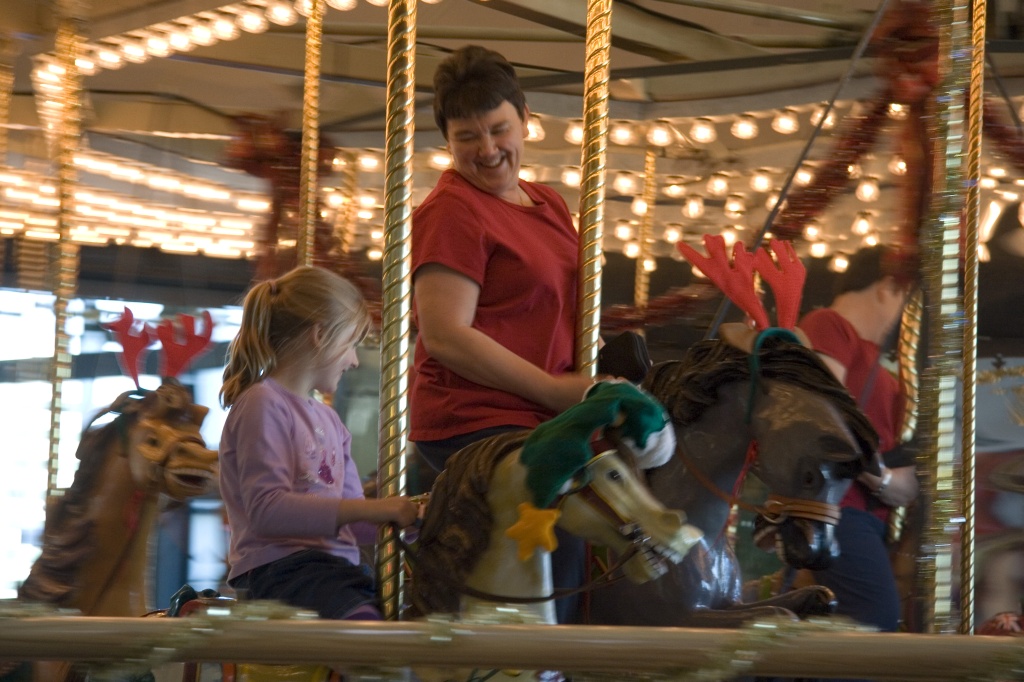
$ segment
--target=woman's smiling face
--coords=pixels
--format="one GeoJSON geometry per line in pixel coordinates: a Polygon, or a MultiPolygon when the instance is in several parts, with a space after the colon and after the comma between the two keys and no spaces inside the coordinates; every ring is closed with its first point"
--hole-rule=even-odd
{"type": "Polygon", "coordinates": [[[519,171],[527,131],[528,109],[521,118],[512,104],[504,100],[499,106],[491,110],[472,117],[449,119],[447,123],[447,139],[455,170],[478,189],[514,203],[519,203],[519,171]]]}

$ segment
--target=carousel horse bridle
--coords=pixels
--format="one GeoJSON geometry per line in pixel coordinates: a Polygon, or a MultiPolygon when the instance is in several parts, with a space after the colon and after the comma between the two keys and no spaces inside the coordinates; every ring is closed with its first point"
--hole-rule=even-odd
{"type": "Polygon", "coordinates": [[[793,332],[787,329],[771,328],[759,333],[749,357],[751,383],[745,419],[745,423],[749,436],[749,442],[744,463],[731,495],[722,490],[699,469],[680,444],[677,453],[686,465],[689,472],[708,490],[729,504],[759,514],[770,524],[777,526],[789,518],[800,518],[835,525],[840,520],[841,510],[838,505],[806,499],[769,494],[763,505],[753,505],[740,500],[740,490],[746,476],[756,463],[758,455],[758,445],[756,437],[750,432],[760,372],[759,351],[765,340],[772,338],[781,338],[794,343],[801,343],[793,332]]]}

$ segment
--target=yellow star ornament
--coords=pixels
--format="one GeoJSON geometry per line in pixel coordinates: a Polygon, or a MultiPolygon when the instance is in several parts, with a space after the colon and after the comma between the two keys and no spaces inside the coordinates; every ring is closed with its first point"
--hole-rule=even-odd
{"type": "Polygon", "coordinates": [[[554,528],[561,512],[557,509],[538,509],[528,502],[524,502],[518,505],[519,520],[505,531],[506,536],[518,542],[518,557],[520,561],[527,561],[534,553],[537,547],[541,547],[549,552],[554,551],[558,544],[554,532],[554,528]]]}

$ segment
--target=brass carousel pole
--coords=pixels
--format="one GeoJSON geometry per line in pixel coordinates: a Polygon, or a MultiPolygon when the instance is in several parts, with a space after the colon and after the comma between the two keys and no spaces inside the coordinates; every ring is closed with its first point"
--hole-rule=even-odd
{"type": "MultiPolygon", "coordinates": [[[[388,23],[387,106],[385,163],[385,240],[383,258],[380,403],[378,489],[382,496],[404,495],[405,487],[408,410],[409,322],[411,307],[411,222],[412,158],[414,149],[416,0],[390,0],[388,23]]],[[[395,531],[389,526],[383,526],[379,537],[376,561],[384,618],[396,620],[401,612],[402,582],[401,553],[395,531]]]]}
{"type": "Polygon", "coordinates": [[[961,473],[963,524],[961,533],[960,558],[960,634],[970,634],[974,632],[975,532],[976,463],[975,453],[978,292],[978,261],[980,196],[978,182],[980,176],[982,115],[984,96],[983,89],[985,52],[986,3],[982,0],[971,0],[971,62],[967,120],[968,124],[967,145],[967,194],[965,215],[964,254],[964,298],[963,371],[961,473]]]}
{"type": "Polygon", "coordinates": [[[10,122],[10,108],[13,96],[15,49],[17,44],[13,37],[7,34],[0,33],[0,168],[7,166],[7,157],[9,137],[8,126],[10,122]]]}
{"type": "Polygon", "coordinates": [[[319,114],[321,55],[324,16],[326,9],[325,0],[311,0],[309,15],[306,20],[304,77],[299,208],[299,228],[297,236],[297,265],[310,265],[313,261],[315,237],[318,220],[318,189],[317,185],[319,162],[319,114]]]}
{"type": "Polygon", "coordinates": [[[84,7],[77,0],[62,0],[58,6],[58,25],[55,39],[57,64],[61,67],[61,104],[55,150],[58,201],[58,227],[59,237],[54,289],[54,304],[55,326],[54,351],[50,368],[51,398],[47,492],[47,497],[61,494],[57,486],[61,416],[63,404],[63,384],[71,375],[70,337],[67,331],[68,302],[76,293],[79,261],[78,246],[72,242],[70,235],[73,219],[73,208],[77,177],[74,160],[81,139],[81,79],[76,61],[82,50],[83,40],[84,7]]]}
{"type": "Polygon", "coordinates": [[[578,372],[589,372],[592,377],[596,374],[597,354],[600,329],[601,281],[602,274],[601,247],[603,234],[608,126],[609,71],[612,0],[588,0],[584,81],[584,131],[581,170],[579,263],[580,267],[577,309],[576,367],[578,372]]]}
{"type": "Polygon", "coordinates": [[[340,243],[340,250],[344,255],[351,252],[356,234],[356,208],[358,184],[358,175],[355,154],[348,151],[342,151],[338,153],[342,163],[342,181],[338,189],[341,196],[341,202],[336,211],[334,232],[340,243]]]}
{"type": "MultiPolygon", "coordinates": [[[[657,194],[656,159],[656,149],[649,145],[645,153],[644,182],[642,194],[645,209],[641,219],[637,237],[639,245],[634,280],[634,306],[641,315],[646,308],[649,300],[650,276],[646,266],[647,261],[651,256],[650,240],[653,227],[653,219],[657,194]]],[[[643,328],[635,330],[643,336],[643,328]]]]}
{"type": "Polygon", "coordinates": [[[934,20],[939,33],[939,68],[942,82],[931,104],[935,115],[929,117],[930,135],[935,145],[932,201],[920,240],[922,279],[929,325],[928,364],[921,381],[920,424],[932,507],[922,552],[921,575],[930,603],[925,604],[924,626],[931,632],[951,631],[951,578],[952,550],[950,537],[961,512],[955,474],[955,407],[958,375],[962,360],[963,330],[959,321],[962,302],[958,286],[960,222],[963,204],[964,98],[968,74],[964,66],[966,60],[956,59],[967,47],[967,14],[965,0],[943,0],[936,3],[934,20]]]}

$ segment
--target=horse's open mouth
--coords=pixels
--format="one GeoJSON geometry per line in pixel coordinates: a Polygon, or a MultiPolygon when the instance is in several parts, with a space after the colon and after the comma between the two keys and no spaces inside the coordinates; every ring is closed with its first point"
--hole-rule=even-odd
{"type": "Polygon", "coordinates": [[[168,472],[168,477],[173,485],[181,490],[192,491],[205,491],[209,486],[212,479],[210,472],[199,469],[183,469],[170,472],[168,472]]]}
{"type": "Polygon", "coordinates": [[[659,542],[646,533],[642,527],[635,523],[620,527],[620,532],[637,554],[642,556],[650,574],[656,576],[660,576],[667,572],[670,563],[676,564],[682,561],[684,555],[668,545],[659,542]]]}
{"type": "Polygon", "coordinates": [[[791,567],[818,570],[828,567],[834,557],[838,555],[838,548],[835,544],[832,525],[803,519],[789,519],[781,523],[773,523],[759,515],[755,520],[753,538],[755,545],[766,552],[774,551],[780,560],[791,567]]]}

